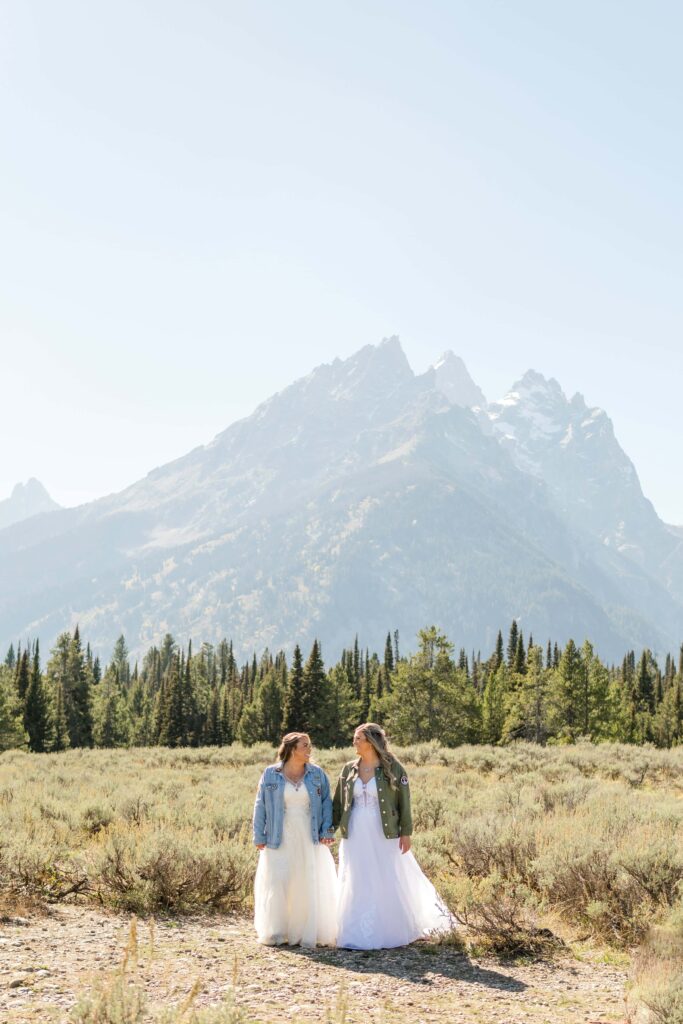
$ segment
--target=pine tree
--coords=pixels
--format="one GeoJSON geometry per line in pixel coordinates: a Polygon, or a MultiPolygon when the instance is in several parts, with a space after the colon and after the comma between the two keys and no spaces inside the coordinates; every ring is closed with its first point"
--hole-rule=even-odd
{"type": "Polygon", "coordinates": [[[292,665],[289,674],[285,699],[284,722],[285,733],[293,731],[304,731],[303,682],[303,672],[301,651],[298,643],[294,648],[292,665]]]}
{"type": "Polygon", "coordinates": [[[510,670],[514,671],[517,656],[518,642],[519,637],[517,621],[513,620],[510,628],[507,649],[507,665],[510,670]]]}
{"type": "Polygon", "coordinates": [[[452,644],[433,626],[419,632],[419,650],[415,655],[400,662],[396,672],[391,696],[387,701],[388,725],[397,742],[405,744],[435,739],[449,745],[465,742],[472,742],[478,737],[479,725],[478,705],[475,691],[463,672],[458,671],[451,658],[452,644]]]}
{"type": "Polygon", "coordinates": [[[547,737],[547,678],[550,670],[543,667],[543,652],[541,647],[535,645],[528,649],[526,670],[520,684],[510,695],[502,735],[503,742],[518,739],[544,744],[547,737]]]}
{"type": "Polygon", "coordinates": [[[120,687],[125,690],[129,685],[131,676],[130,672],[129,655],[128,648],[123,634],[121,634],[115,644],[110,665],[116,669],[120,687]]]}
{"type": "Polygon", "coordinates": [[[461,648],[459,653],[458,666],[459,669],[465,672],[465,673],[469,680],[470,675],[469,668],[469,664],[466,652],[464,648],[461,648]]]}
{"type": "Polygon", "coordinates": [[[233,741],[232,719],[228,686],[226,682],[221,688],[220,711],[220,743],[223,745],[230,745],[233,741]]]}
{"type": "Polygon", "coordinates": [[[55,686],[54,701],[54,712],[53,716],[54,728],[51,747],[51,751],[61,751],[67,749],[70,745],[67,720],[66,716],[63,684],[59,682],[55,686]]]}
{"type": "Polygon", "coordinates": [[[16,688],[19,699],[22,703],[25,701],[30,679],[29,654],[27,648],[21,655],[16,668],[16,688]]]}
{"type": "Polygon", "coordinates": [[[93,743],[92,699],[91,694],[92,678],[87,666],[80,639],[79,627],[77,625],[69,648],[67,671],[68,686],[65,690],[66,710],[71,747],[91,747],[93,743]]]}
{"type": "Polygon", "coordinates": [[[652,713],[655,707],[655,674],[653,670],[651,654],[650,650],[644,650],[640,659],[636,681],[639,710],[652,713]]]}
{"type": "Polygon", "coordinates": [[[655,742],[659,747],[670,748],[679,740],[679,713],[677,689],[676,685],[672,685],[666,692],[657,707],[651,726],[651,732],[655,742]]]}
{"type": "Polygon", "coordinates": [[[386,639],[384,657],[384,668],[387,675],[390,675],[394,670],[394,658],[391,635],[388,631],[386,639]]]}
{"type": "Polygon", "coordinates": [[[220,710],[220,703],[218,689],[214,686],[211,691],[206,727],[205,741],[208,745],[217,746],[221,745],[220,710]]]}
{"type": "Polygon", "coordinates": [[[245,745],[250,746],[262,740],[263,724],[261,714],[261,710],[258,702],[254,701],[249,703],[245,704],[238,726],[237,733],[238,740],[245,745]]]}
{"type": "Polygon", "coordinates": [[[95,741],[98,747],[110,748],[127,746],[130,741],[130,722],[119,678],[119,663],[112,662],[105,672],[103,679],[95,691],[93,702],[93,732],[95,741]]]}
{"type": "Polygon", "coordinates": [[[482,741],[491,744],[498,744],[501,740],[506,718],[508,697],[510,690],[509,670],[505,662],[503,660],[494,672],[490,673],[483,692],[481,713],[482,717],[482,741]]]}
{"type": "Polygon", "coordinates": [[[526,670],[526,655],[523,634],[521,630],[520,630],[517,642],[517,647],[513,664],[513,672],[520,675],[524,674],[526,670]]]}
{"type": "Polygon", "coordinates": [[[168,674],[163,675],[160,686],[156,694],[153,718],[153,735],[156,743],[163,746],[168,745],[169,739],[170,707],[170,688],[168,674]]]}
{"type": "Polygon", "coordinates": [[[165,744],[171,747],[187,746],[187,725],[184,706],[184,664],[181,666],[181,656],[176,652],[171,659],[168,671],[168,717],[165,744]]]}
{"type": "Polygon", "coordinates": [[[176,651],[177,646],[173,637],[170,633],[166,633],[162,642],[161,649],[159,653],[161,662],[160,668],[162,675],[170,667],[171,661],[176,651]]]}
{"type": "MultiPolygon", "coordinates": [[[[39,644],[36,640],[30,678],[26,692],[24,705],[23,724],[29,738],[29,750],[36,752],[44,752],[50,749],[52,737],[52,726],[49,702],[40,669],[39,644]]],[[[23,658],[28,654],[25,650],[23,658]]]]}
{"type": "Polygon", "coordinates": [[[491,672],[495,672],[503,662],[504,658],[504,650],[502,633],[499,629],[497,636],[496,645],[494,653],[491,660],[491,672]]]}
{"type": "Polygon", "coordinates": [[[344,746],[350,743],[355,726],[364,719],[359,710],[359,702],[355,696],[345,665],[341,663],[333,667],[329,674],[327,688],[328,698],[326,703],[324,725],[314,739],[323,747],[344,746]]]}
{"type": "Polygon", "coordinates": [[[591,738],[594,742],[612,738],[613,723],[617,713],[610,686],[609,671],[595,654],[592,645],[586,639],[581,650],[581,686],[578,693],[578,713],[582,734],[591,738]]]}
{"type": "Polygon", "coordinates": [[[315,735],[316,732],[323,723],[326,698],[326,675],[318,641],[315,639],[302,674],[301,695],[301,705],[304,725],[302,731],[315,735]]]}
{"type": "Polygon", "coordinates": [[[278,676],[281,675],[272,667],[265,676],[258,689],[257,700],[260,707],[262,726],[262,739],[274,745],[278,743],[282,735],[284,693],[282,685],[278,676]]]}
{"type": "Polygon", "coordinates": [[[353,673],[354,689],[356,697],[360,699],[361,693],[361,678],[360,655],[358,640],[358,636],[356,635],[354,643],[353,654],[353,673]]]}
{"type": "Polygon", "coordinates": [[[361,683],[360,710],[360,715],[361,721],[366,722],[370,720],[370,711],[372,695],[370,685],[370,679],[367,672],[362,676],[361,683]]]}
{"type": "Polygon", "coordinates": [[[550,722],[552,733],[564,742],[572,742],[580,735],[583,723],[581,719],[581,694],[583,687],[584,669],[580,652],[571,638],[561,656],[559,666],[551,675],[550,688],[550,722]]]}
{"type": "Polygon", "coordinates": [[[19,700],[12,674],[16,666],[7,666],[7,671],[0,670],[0,751],[27,746],[28,738],[23,727],[23,708],[19,700]]]}
{"type": "Polygon", "coordinates": [[[196,746],[201,732],[201,723],[199,719],[198,706],[193,683],[192,668],[193,660],[191,639],[188,645],[188,655],[182,671],[182,720],[181,745],[191,745],[196,746]]]}
{"type": "Polygon", "coordinates": [[[149,746],[155,742],[153,713],[154,701],[153,689],[139,676],[137,662],[131,678],[127,701],[127,708],[130,718],[130,741],[133,746],[149,746]]]}
{"type": "Polygon", "coordinates": [[[11,642],[5,660],[5,665],[9,670],[14,670],[16,663],[16,657],[13,644],[11,642]]]}

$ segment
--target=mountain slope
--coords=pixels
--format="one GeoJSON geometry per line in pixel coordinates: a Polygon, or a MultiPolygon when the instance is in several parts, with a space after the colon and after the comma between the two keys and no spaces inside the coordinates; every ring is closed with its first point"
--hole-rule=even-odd
{"type": "Polygon", "coordinates": [[[522,462],[535,456],[500,441],[502,413],[487,434],[475,413],[451,401],[431,371],[415,377],[395,337],[316,370],[276,395],[207,444],[154,471],[124,491],[76,509],[54,511],[0,531],[0,644],[30,633],[50,644],[58,631],[78,620],[95,647],[107,653],[121,631],[136,652],[167,632],[213,641],[232,635],[242,656],[267,644],[272,648],[320,639],[329,658],[358,633],[362,643],[378,646],[389,629],[398,628],[408,646],[421,626],[435,621],[458,643],[492,648],[497,628],[516,617],[537,640],[591,637],[606,657],[619,657],[627,645],[673,646],[677,641],[681,605],[639,561],[596,541],[589,529],[575,528],[549,482],[522,462]]]}
{"type": "MultiPolygon", "coordinates": [[[[580,393],[568,400],[557,382],[530,370],[501,401],[489,404],[488,413],[496,433],[518,468],[547,483],[557,512],[577,535],[585,535],[624,559],[609,559],[615,567],[619,561],[626,572],[628,562],[636,563],[647,575],[663,583],[677,602],[683,602],[683,545],[672,529],[660,521],[651,503],[643,494],[635,467],[619,445],[610,419],[601,408],[588,408],[580,393]]],[[[594,556],[604,560],[608,552],[594,556]]]]}

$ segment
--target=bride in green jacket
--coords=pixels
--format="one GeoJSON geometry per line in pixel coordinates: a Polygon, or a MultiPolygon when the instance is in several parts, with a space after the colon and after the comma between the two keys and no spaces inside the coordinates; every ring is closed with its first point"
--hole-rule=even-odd
{"type": "Polygon", "coordinates": [[[437,931],[447,931],[452,927],[449,913],[433,886],[423,873],[411,851],[412,821],[409,781],[405,770],[389,749],[384,731],[377,723],[364,723],[355,730],[353,741],[358,756],[343,767],[336,786],[333,801],[333,823],[340,831],[339,863],[338,946],[361,949],[388,948],[404,945],[437,931]]]}

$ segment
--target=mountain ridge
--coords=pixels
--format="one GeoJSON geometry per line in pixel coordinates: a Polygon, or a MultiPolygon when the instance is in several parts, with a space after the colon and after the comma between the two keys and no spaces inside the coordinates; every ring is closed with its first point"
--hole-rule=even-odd
{"type": "Polygon", "coordinates": [[[588,409],[580,394],[568,400],[557,381],[529,370],[498,403],[465,405],[484,396],[452,352],[423,374],[414,374],[395,335],[346,359],[324,363],[259,404],[252,414],[223,429],[213,440],[154,470],[122,491],[74,509],[54,511],[0,531],[0,642],[38,633],[43,644],[77,621],[96,649],[108,649],[122,631],[134,652],[160,640],[165,632],[213,642],[228,634],[246,656],[252,649],[318,640],[336,651],[359,634],[375,646],[395,627],[412,641],[418,629],[434,621],[466,647],[492,647],[497,629],[514,617],[538,639],[590,638],[607,656],[618,657],[627,646],[673,647],[680,640],[683,533],[660,522],[641,490],[634,468],[619,446],[606,413],[588,409]]]}

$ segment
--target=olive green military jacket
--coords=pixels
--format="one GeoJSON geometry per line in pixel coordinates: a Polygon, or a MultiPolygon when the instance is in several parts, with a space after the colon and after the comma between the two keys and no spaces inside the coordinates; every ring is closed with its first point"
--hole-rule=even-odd
{"type": "MultiPolygon", "coordinates": [[[[380,765],[375,769],[375,776],[383,829],[386,838],[391,839],[412,835],[412,821],[410,791],[407,776],[401,764],[394,759],[392,766],[395,786],[391,788],[380,765]]],[[[339,828],[342,838],[348,838],[348,824],[353,801],[354,784],[357,777],[360,757],[345,763],[338,779],[333,799],[333,827],[339,828]]]]}

